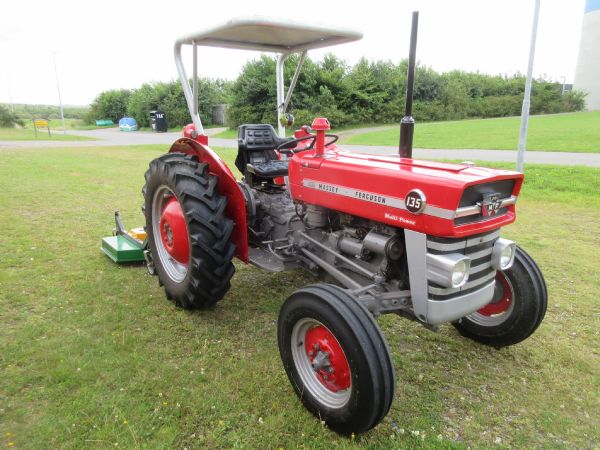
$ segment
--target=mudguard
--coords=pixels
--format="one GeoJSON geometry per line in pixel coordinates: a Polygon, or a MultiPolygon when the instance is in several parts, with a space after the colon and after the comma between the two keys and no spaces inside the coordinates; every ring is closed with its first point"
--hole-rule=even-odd
{"type": "Polygon", "coordinates": [[[223,161],[209,146],[188,138],[181,138],[174,142],[170,148],[169,153],[174,152],[196,155],[200,161],[208,164],[209,172],[218,177],[218,193],[228,198],[226,213],[229,218],[234,221],[234,228],[231,239],[236,247],[236,251],[235,256],[245,263],[248,263],[248,245],[246,215],[246,206],[243,194],[238,184],[234,175],[223,161]]]}

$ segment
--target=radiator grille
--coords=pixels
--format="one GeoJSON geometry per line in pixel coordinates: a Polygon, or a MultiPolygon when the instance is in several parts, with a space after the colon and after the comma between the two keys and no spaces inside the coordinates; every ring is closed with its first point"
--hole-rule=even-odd
{"type": "Polygon", "coordinates": [[[432,254],[445,254],[456,253],[463,254],[471,258],[471,264],[468,281],[465,285],[459,288],[447,288],[428,281],[428,288],[429,298],[439,300],[445,300],[458,295],[463,295],[476,290],[488,284],[494,280],[496,271],[491,265],[491,258],[493,245],[500,235],[500,229],[489,232],[464,238],[440,238],[429,236],[427,238],[427,251],[432,254]]]}

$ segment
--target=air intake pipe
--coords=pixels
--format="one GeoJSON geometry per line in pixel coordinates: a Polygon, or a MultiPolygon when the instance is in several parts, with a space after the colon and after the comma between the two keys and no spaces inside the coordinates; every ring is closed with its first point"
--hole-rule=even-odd
{"type": "Polygon", "coordinates": [[[412,15],[411,38],[410,42],[409,61],[407,75],[407,85],[405,109],[405,116],[401,119],[400,126],[400,136],[399,153],[401,158],[412,158],[412,151],[414,127],[415,120],[412,116],[413,91],[414,85],[416,48],[418,25],[418,11],[414,11],[412,15]]]}

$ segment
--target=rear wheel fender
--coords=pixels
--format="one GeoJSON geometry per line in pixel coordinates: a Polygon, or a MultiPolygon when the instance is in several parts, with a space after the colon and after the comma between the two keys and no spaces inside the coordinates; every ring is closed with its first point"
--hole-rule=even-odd
{"type": "Polygon", "coordinates": [[[227,197],[226,216],[234,221],[234,229],[231,236],[231,241],[235,244],[236,250],[235,256],[244,262],[248,264],[248,245],[246,215],[246,206],[244,196],[238,184],[234,175],[221,158],[212,150],[208,147],[188,138],[182,138],[174,142],[168,153],[176,152],[186,154],[196,155],[199,161],[207,164],[209,168],[209,172],[218,178],[218,184],[217,189],[220,195],[227,197]]]}

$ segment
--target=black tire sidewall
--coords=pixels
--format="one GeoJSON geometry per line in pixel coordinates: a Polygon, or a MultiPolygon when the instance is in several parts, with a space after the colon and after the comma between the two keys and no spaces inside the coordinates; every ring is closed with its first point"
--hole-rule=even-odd
{"type": "Polygon", "coordinates": [[[531,257],[524,252],[521,248],[517,247],[515,259],[512,267],[502,273],[507,279],[512,288],[512,309],[509,316],[500,324],[491,326],[485,326],[470,320],[468,316],[453,324],[465,336],[487,345],[502,347],[515,344],[522,341],[531,335],[539,325],[545,313],[547,301],[547,295],[544,280],[539,269],[531,257]]]}
{"type": "MultiPolygon", "coordinates": [[[[318,296],[300,291],[288,298],[281,309],[278,326],[278,340],[282,360],[289,378],[297,394],[307,409],[320,419],[325,420],[332,429],[344,434],[363,432],[377,424],[389,409],[391,398],[383,400],[385,409],[383,413],[373,406],[373,398],[382,396],[377,391],[373,379],[379,377],[373,371],[379,369],[369,364],[369,360],[375,352],[367,353],[371,347],[371,341],[363,330],[364,323],[352,316],[341,312],[318,296]],[[351,374],[351,393],[348,402],[342,407],[333,409],[324,405],[306,389],[294,362],[291,351],[292,330],[297,322],[306,318],[311,318],[321,323],[335,336],[343,350],[349,365],[351,374]]],[[[374,329],[381,337],[381,346],[389,354],[385,341],[378,328],[373,324],[374,329]]],[[[392,368],[391,392],[393,398],[393,370],[392,368]]],[[[370,314],[365,310],[364,315],[370,314]]]]}

